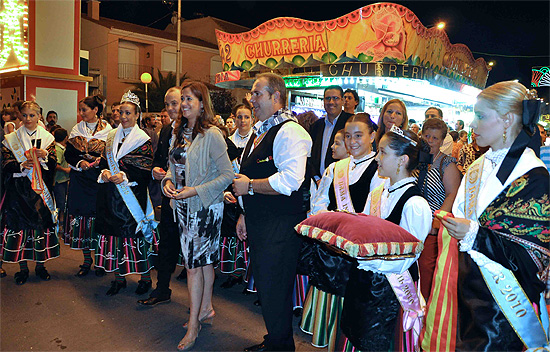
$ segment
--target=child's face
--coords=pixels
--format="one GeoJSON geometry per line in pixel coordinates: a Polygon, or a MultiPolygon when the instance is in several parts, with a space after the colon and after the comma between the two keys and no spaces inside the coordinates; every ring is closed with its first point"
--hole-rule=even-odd
{"type": "Polygon", "coordinates": [[[354,121],[346,123],[345,132],[345,140],[347,149],[350,155],[357,159],[364,157],[372,151],[372,145],[374,138],[374,134],[366,123],[358,121],[354,121]]]}
{"type": "Polygon", "coordinates": [[[331,147],[332,151],[332,157],[336,160],[345,159],[348,155],[348,154],[344,140],[344,138],[343,134],[339,133],[338,132],[335,136],[334,142],[331,147]]]}

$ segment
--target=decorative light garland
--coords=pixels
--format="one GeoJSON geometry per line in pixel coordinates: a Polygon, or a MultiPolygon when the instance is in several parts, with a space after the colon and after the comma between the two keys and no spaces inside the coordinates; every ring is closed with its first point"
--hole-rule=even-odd
{"type": "Polygon", "coordinates": [[[0,69],[4,68],[5,65],[12,52],[19,62],[19,66],[24,66],[28,64],[28,45],[27,41],[28,19],[28,9],[26,1],[16,0],[3,0],[3,8],[0,13],[0,22],[3,26],[2,37],[2,44],[0,54],[0,69]]]}

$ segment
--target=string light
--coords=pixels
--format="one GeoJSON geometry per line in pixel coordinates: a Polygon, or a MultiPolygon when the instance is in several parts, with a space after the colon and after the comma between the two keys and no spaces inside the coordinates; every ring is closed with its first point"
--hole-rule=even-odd
{"type": "Polygon", "coordinates": [[[28,9],[25,1],[13,0],[3,0],[4,9],[0,14],[0,23],[3,23],[3,35],[2,50],[0,53],[0,68],[4,67],[12,52],[19,62],[19,66],[23,66],[28,64],[28,49],[26,36],[28,25],[28,9]]]}

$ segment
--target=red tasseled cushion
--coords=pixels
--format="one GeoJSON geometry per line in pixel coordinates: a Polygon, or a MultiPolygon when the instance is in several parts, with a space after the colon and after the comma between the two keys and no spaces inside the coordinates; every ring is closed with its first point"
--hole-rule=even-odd
{"type": "Polygon", "coordinates": [[[305,236],[327,243],[345,251],[349,256],[358,258],[365,257],[379,257],[392,256],[405,257],[420,253],[423,248],[423,243],[398,225],[377,217],[363,214],[355,214],[343,212],[325,212],[306,219],[295,227],[296,231],[305,236]]]}

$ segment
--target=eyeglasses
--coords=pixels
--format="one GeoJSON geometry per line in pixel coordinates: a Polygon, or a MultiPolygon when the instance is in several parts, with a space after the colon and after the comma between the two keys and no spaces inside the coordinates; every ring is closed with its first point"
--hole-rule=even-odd
{"type": "Polygon", "coordinates": [[[326,96],[328,97],[324,97],[324,101],[329,102],[332,100],[336,102],[340,100],[341,98],[342,97],[332,96],[334,97],[326,96]]]}

